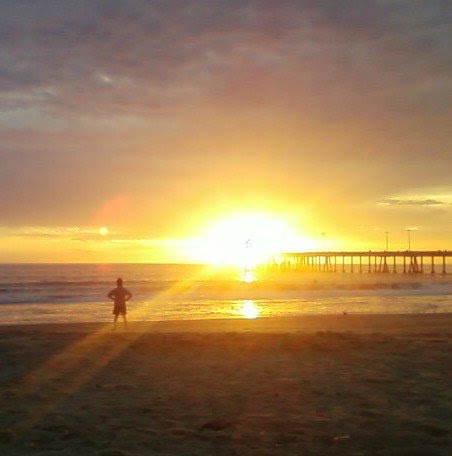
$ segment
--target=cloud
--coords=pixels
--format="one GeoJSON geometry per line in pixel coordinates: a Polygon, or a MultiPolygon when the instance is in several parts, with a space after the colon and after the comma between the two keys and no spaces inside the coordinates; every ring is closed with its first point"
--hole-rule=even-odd
{"type": "Polygon", "coordinates": [[[391,2],[363,0],[291,1],[250,1],[174,0],[156,2],[136,1],[59,1],[41,1],[1,2],[0,98],[5,111],[32,108],[54,115],[109,115],[113,114],[156,115],[224,101],[236,107],[280,104],[293,109],[328,110],[332,115],[363,108],[363,97],[368,103],[361,116],[384,102],[399,111],[429,101],[432,109],[447,109],[448,78],[451,68],[447,2],[391,2]]]}
{"type": "Polygon", "coordinates": [[[165,238],[154,238],[132,237],[130,232],[112,231],[109,230],[107,234],[102,233],[101,229],[102,227],[90,225],[91,226],[38,226],[4,227],[0,226],[0,238],[15,238],[33,240],[31,241],[74,242],[105,244],[127,247],[143,247],[150,248],[154,247],[177,248],[184,247],[188,241],[179,239],[165,238]]]}
{"type": "MultiPolygon", "coordinates": [[[[69,240],[67,239],[84,241],[89,240],[102,240],[106,238],[99,231],[100,227],[92,226],[22,226],[13,228],[5,227],[1,228],[2,235],[22,238],[56,240],[69,240]]],[[[117,236],[117,233],[110,233],[110,235],[117,236]]]]}
{"type": "Polygon", "coordinates": [[[40,0],[0,0],[0,192],[2,196],[1,225],[15,226],[33,224],[45,226],[109,224],[116,213],[120,223],[129,216],[131,225],[163,235],[182,224],[187,209],[207,212],[212,208],[269,202],[294,207],[317,204],[318,215],[334,200],[348,225],[347,207],[410,191],[415,186],[450,185],[451,97],[451,41],[449,1],[301,0],[170,0],[160,1],[40,0]],[[133,206],[115,210],[102,205],[125,193],[133,206]]]}
{"type": "Polygon", "coordinates": [[[384,205],[397,206],[434,206],[442,205],[446,204],[442,201],[434,199],[396,199],[390,198],[382,201],[378,204],[384,205]]]}

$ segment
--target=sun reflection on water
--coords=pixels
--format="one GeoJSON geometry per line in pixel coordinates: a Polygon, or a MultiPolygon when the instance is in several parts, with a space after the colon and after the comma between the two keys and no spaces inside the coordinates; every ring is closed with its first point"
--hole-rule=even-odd
{"type": "Polygon", "coordinates": [[[243,318],[248,319],[256,319],[259,315],[259,309],[255,302],[252,300],[245,300],[240,303],[242,304],[241,305],[239,311],[243,318]]]}

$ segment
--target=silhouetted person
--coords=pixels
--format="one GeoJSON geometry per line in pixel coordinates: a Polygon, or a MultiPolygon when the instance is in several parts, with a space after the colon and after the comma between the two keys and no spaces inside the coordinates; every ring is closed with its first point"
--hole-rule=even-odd
{"type": "Polygon", "coordinates": [[[119,315],[122,315],[124,321],[124,325],[127,329],[127,308],[126,303],[132,296],[129,290],[123,287],[123,280],[119,277],[116,282],[117,287],[108,293],[108,297],[114,301],[114,306],[113,310],[114,318],[114,329],[116,329],[117,321],[119,315]]]}

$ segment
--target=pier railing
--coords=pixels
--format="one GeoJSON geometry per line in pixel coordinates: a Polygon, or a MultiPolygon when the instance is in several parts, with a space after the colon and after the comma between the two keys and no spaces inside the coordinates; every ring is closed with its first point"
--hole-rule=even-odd
{"type": "Polygon", "coordinates": [[[378,251],[308,252],[288,252],[273,258],[269,262],[269,268],[273,270],[294,270],[310,272],[334,272],[385,273],[421,274],[425,272],[433,274],[437,273],[446,274],[447,259],[452,257],[452,252],[447,250],[431,251],[408,251],[378,251]]]}

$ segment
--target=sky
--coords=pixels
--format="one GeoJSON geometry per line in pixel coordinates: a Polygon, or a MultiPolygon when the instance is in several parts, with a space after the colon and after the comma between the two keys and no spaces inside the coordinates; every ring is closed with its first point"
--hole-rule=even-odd
{"type": "Polygon", "coordinates": [[[241,1],[235,0],[21,1],[0,0],[0,262],[115,262],[128,261],[173,262],[194,260],[186,247],[218,221],[239,214],[263,214],[274,220],[282,220],[306,242],[299,247],[361,250],[384,249],[387,232],[390,249],[406,249],[409,228],[413,249],[450,249],[452,245],[452,42],[450,2],[437,0],[357,0],[241,1]]]}

